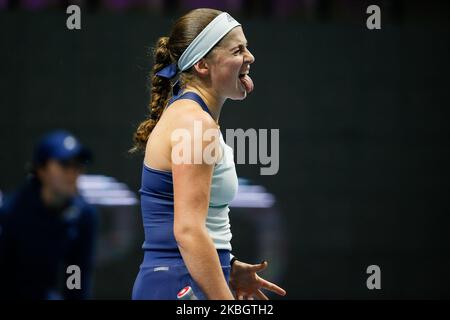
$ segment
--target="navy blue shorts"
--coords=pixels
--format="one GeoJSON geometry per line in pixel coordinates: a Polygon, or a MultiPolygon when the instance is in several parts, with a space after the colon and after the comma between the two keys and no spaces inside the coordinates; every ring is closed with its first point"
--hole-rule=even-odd
{"type": "MultiPolygon", "coordinates": [[[[179,252],[155,251],[145,251],[144,256],[144,260],[140,267],[140,269],[134,284],[132,295],[132,300],[176,300],[178,292],[186,286],[191,286],[194,293],[199,300],[207,300],[206,296],[191,276],[179,252]]],[[[217,250],[224,275],[228,284],[231,269],[230,264],[230,250],[217,250]]]]}

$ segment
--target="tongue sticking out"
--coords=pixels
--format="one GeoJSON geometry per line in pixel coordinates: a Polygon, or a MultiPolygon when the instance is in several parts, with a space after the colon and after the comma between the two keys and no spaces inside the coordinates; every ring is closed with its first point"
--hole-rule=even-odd
{"type": "Polygon", "coordinates": [[[254,84],[251,78],[247,75],[246,75],[239,78],[245,89],[247,93],[250,93],[254,88],[254,84]]]}

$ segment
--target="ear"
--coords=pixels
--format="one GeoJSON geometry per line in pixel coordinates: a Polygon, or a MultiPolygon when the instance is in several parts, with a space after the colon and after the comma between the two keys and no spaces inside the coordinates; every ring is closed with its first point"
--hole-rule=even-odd
{"type": "Polygon", "coordinates": [[[205,77],[209,75],[210,71],[209,64],[206,60],[205,58],[201,58],[195,65],[194,63],[194,68],[196,71],[200,76],[201,77],[205,77]]]}

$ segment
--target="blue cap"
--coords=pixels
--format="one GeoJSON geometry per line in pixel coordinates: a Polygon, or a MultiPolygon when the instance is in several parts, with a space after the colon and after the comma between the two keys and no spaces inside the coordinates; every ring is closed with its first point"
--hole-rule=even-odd
{"type": "Polygon", "coordinates": [[[33,155],[33,164],[37,165],[45,163],[47,160],[52,159],[60,161],[65,161],[74,159],[83,164],[92,160],[92,154],[90,150],[84,146],[69,132],[62,130],[57,130],[49,133],[43,136],[35,147],[33,155]]]}

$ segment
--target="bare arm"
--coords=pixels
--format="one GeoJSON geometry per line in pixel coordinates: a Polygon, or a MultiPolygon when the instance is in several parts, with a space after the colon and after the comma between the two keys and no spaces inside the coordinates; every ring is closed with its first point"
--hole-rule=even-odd
{"type": "MultiPolygon", "coordinates": [[[[205,223],[208,210],[212,174],[214,165],[203,160],[199,163],[194,163],[195,145],[200,146],[197,151],[203,152],[212,141],[203,141],[202,136],[194,136],[194,121],[202,126],[201,134],[208,130],[218,130],[213,120],[204,114],[196,114],[185,118],[178,124],[188,132],[190,132],[191,138],[190,144],[184,145],[191,150],[190,162],[181,164],[172,157],[172,170],[174,190],[174,234],[184,261],[191,275],[206,295],[208,299],[233,300],[234,298],[226,282],[214,244],[207,231],[205,223]]],[[[172,151],[176,150],[176,145],[180,146],[180,140],[176,141],[172,140],[172,151]]],[[[218,147],[218,139],[214,139],[214,144],[218,147]]],[[[184,147],[183,152],[187,151],[184,147]]]]}

